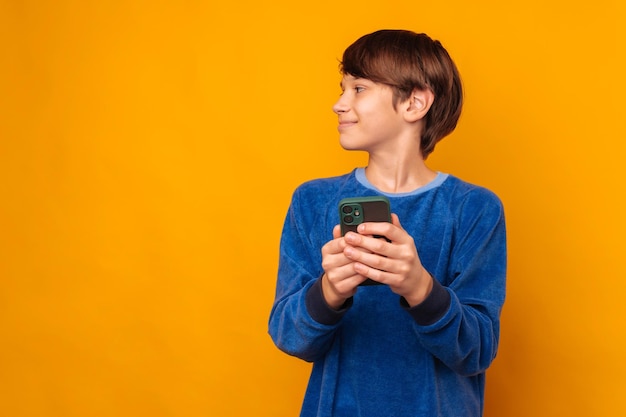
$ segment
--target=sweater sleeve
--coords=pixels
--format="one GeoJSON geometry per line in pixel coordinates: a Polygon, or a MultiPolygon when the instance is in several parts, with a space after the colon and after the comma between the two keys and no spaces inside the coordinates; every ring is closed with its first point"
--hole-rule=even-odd
{"type": "Polygon", "coordinates": [[[500,316],[505,294],[506,266],[506,242],[504,216],[502,205],[495,195],[484,190],[467,197],[456,212],[457,223],[449,270],[446,277],[439,277],[444,285],[439,288],[435,296],[438,301],[434,302],[425,313],[424,305],[407,310],[415,320],[414,328],[423,346],[450,368],[459,374],[468,376],[482,373],[489,367],[496,355],[499,341],[500,316]],[[446,290],[447,296],[441,292],[446,290]]]}
{"type": "Polygon", "coordinates": [[[277,347],[286,353],[308,361],[313,361],[325,354],[330,347],[341,319],[350,306],[347,302],[340,311],[332,310],[325,302],[321,293],[320,278],[323,272],[321,265],[321,248],[318,242],[324,241],[325,231],[311,230],[315,228],[307,219],[309,211],[302,211],[299,199],[299,194],[297,189],[287,214],[281,238],[279,264],[275,298],[269,320],[269,333],[277,347]]]}

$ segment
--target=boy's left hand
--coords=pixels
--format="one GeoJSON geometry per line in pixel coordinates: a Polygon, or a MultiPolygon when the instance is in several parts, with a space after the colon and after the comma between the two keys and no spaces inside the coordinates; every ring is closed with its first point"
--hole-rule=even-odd
{"type": "Polygon", "coordinates": [[[358,233],[348,232],[344,237],[348,245],[344,250],[345,256],[354,262],[355,272],[380,283],[388,285],[393,292],[405,298],[410,306],[414,306],[422,302],[429,295],[433,285],[433,279],[421,264],[413,239],[402,227],[396,214],[392,214],[392,223],[376,222],[363,223],[358,226],[358,233]],[[372,237],[375,235],[383,236],[392,242],[388,242],[383,239],[372,237]]]}

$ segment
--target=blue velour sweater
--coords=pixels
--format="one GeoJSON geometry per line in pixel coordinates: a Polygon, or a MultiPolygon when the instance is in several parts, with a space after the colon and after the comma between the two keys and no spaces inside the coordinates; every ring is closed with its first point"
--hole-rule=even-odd
{"type": "Polygon", "coordinates": [[[505,296],[506,242],[503,207],[499,199],[490,191],[441,172],[430,184],[409,193],[384,194],[367,181],[362,168],[343,176],[311,181],[299,186],[293,196],[282,233],[276,295],[269,321],[269,332],[276,345],[286,353],[314,363],[302,407],[301,417],[410,417],[414,416],[477,417],[482,415],[486,372],[496,355],[499,336],[499,318],[505,296]],[[434,289],[424,302],[412,308],[385,285],[359,287],[357,293],[338,311],[332,309],[324,302],[319,278],[323,275],[321,249],[332,237],[332,229],[339,222],[338,203],[342,198],[381,194],[387,196],[404,229],[413,237],[421,262],[435,279],[434,289]]]}

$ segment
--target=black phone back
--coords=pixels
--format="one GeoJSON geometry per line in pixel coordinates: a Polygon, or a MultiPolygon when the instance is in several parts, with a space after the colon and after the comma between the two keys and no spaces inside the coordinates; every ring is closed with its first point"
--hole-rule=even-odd
{"type": "Polygon", "coordinates": [[[349,231],[356,231],[358,225],[364,222],[391,222],[390,209],[390,204],[388,199],[383,196],[374,196],[372,197],[361,197],[347,198],[340,201],[339,206],[339,210],[341,230],[342,236],[349,231]]]}

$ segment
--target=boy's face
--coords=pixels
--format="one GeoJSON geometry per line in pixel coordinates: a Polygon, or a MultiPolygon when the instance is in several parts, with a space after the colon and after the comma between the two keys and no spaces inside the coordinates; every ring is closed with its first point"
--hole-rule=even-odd
{"type": "Polygon", "coordinates": [[[333,111],[338,115],[339,121],[340,143],[343,148],[349,150],[361,150],[369,152],[387,149],[392,150],[400,144],[399,140],[404,136],[406,125],[400,112],[393,108],[393,91],[389,86],[361,78],[356,78],[346,73],[341,82],[342,94],[333,107],[333,111]]]}

